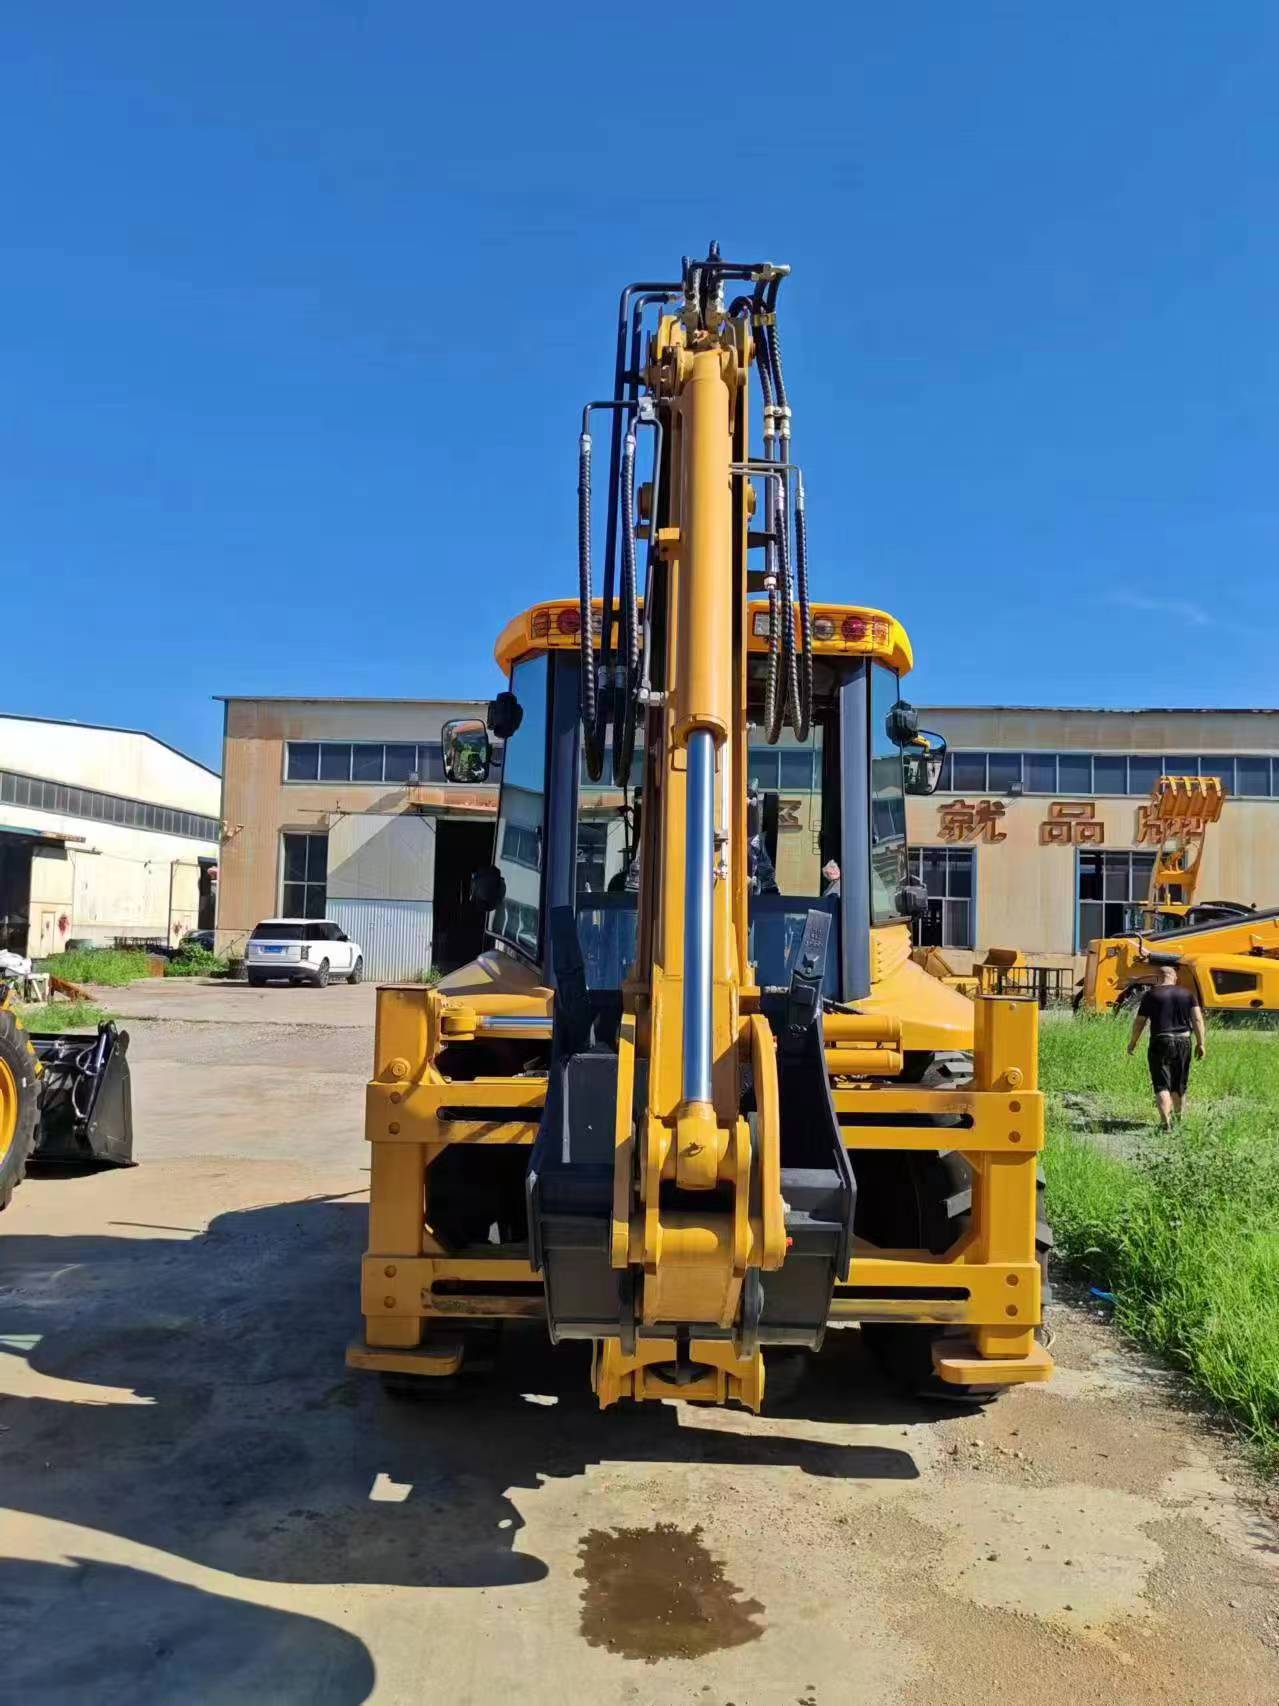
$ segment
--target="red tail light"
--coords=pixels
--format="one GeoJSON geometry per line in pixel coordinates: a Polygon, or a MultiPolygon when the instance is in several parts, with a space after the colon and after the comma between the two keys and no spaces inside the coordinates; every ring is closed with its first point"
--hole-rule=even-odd
{"type": "Polygon", "coordinates": [[[870,626],[864,618],[853,616],[848,616],[843,619],[841,626],[841,633],[844,640],[857,642],[864,641],[870,631],[870,626]]]}
{"type": "Polygon", "coordinates": [[[577,609],[565,608],[557,612],[556,623],[557,630],[561,635],[570,636],[579,634],[581,630],[581,620],[580,613],[577,609]]]}

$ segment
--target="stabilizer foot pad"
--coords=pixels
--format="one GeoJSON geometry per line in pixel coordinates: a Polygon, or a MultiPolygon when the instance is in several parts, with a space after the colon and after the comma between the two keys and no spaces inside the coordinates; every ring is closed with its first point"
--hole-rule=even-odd
{"type": "Polygon", "coordinates": [[[1054,1367],[1053,1360],[1043,1346],[1035,1345],[1027,1356],[1011,1358],[987,1358],[979,1356],[973,1342],[943,1338],[934,1342],[932,1349],[934,1370],[941,1380],[951,1384],[966,1386],[989,1386],[1049,1380],[1054,1367]]]}
{"type": "Polygon", "coordinates": [[[464,1351],[462,1341],[439,1341],[415,1348],[372,1347],[361,1341],[354,1341],[348,1346],[345,1359],[347,1367],[429,1377],[448,1377],[457,1373],[462,1366],[464,1351]]]}

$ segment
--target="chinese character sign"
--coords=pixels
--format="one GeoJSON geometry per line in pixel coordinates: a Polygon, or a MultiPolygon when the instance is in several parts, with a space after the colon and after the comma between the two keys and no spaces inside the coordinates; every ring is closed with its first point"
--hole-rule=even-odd
{"type": "Polygon", "coordinates": [[[949,843],[984,840],[990,843],[997,843],[1006,840],[1006,833],[998,828],[999,821],[1005,814],[1005,805],[1000,801],[987,799],[973,802],[958,799],[939,806],[939,839],[949,843]]]}
{"type": "Polygon", "coordinates": [[[1104,824],[1096,815],[1095,801],[1055,801],[1050,804],[1047,817],[1040,825],[1040,845],[1102,845],[1106,834],[1104,824]]]}

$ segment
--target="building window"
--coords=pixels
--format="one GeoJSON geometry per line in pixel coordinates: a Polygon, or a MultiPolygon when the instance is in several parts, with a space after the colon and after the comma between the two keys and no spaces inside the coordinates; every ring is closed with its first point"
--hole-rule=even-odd
{"type": "Polygon", "coordinates": [[[1263,757],[1240,757],[1235,762],[1235,781],[1233,793],[1240,797],[1264,797],[1270,792],[1269,762],[1263,757]]]}
{"type": "Polygon", "coordinates": [[[327,871],[327,834],[310,832],[283,832],[282,837],[281,912],[284,917],[321,919],[325,916],[327,871]]]}
{"type": "Polygon", "coordinates": [[[974,945],[974,902],[975,854],[973,850],[949,847],[924,847],[911,850],[911,875],[924,885],[928,899],[927,912],[913,922],[913,936],[917,945],[971,949],[974,945]]]}
{"type": "Polygon", "coordinates": [[[988,756],[988,776],[986,787],[992,793],[1022,789],[1022,757],[1021,753],[991,752],[988,756]]]}
{"type": "MultiPolygon", "coordinates": [[[[337,742],[291,741],[285,742],[285,782],[351,782],[365,786],[385,784],[437,783],[445,781],[441,742],[337,742]]],[[[493,751],[493,769],[500,767],[500,750],[493,751]]]]}
{"type": "MultiPolygon", "coordinates": [[[[1279,798],[1279,759],[1264,755],[1210,755],[1008,752],[994,750],[987,752],[962,751],[946,754],[939,782],[941,793],[1016,792],[1019,784],[1025,793],[1049,796],[1124,796],[1147,798],[1160,775],[1218,777],[1227,797],[1279,798]]],[[[757,766],[756,751],[752,748],[752,772],[757,766]]]]}
{"type": "Polygon", "coordinates": [[[504,824],[501,846],[501,856],[503,860],[509,860],[534,870],[540,869],[540,828],[507,820],[504,824]]]}
{"type": "Polygon", "coordinates": [[[987,785],[987,754],[955,751],[952,761],[952,787],[956,792],[984,791],[987,785]]]}
{"type": "Polygon", "coordinates": [[[1092,784],[1092,760],[1090,754],[1060,753],[1058,757],[1058,790],[1063,795],[1091,796],[1094,792],[1092,784]]]}
{"type": "Polygon", "coordinates": [[[218,819],[204,815],[43,780],[0,770],[0,803],[111,824],[117,824],[175,836],[216,843],[219,833],[218,819]]]}
{"type": "Polygon", "coordinates": [[[1084,952],[1091,940],[1120,933],[1127,927],[1131,904],[1146,900],[1155,860],[1155,854],[1142,852],[1081,850],[1078,855],[1077,879],[1078,927],[1077,951],[1084,952]]]}

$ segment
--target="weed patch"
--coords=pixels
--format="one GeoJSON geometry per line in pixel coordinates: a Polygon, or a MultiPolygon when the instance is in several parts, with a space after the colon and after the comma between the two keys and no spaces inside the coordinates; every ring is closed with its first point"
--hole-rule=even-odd
{"type": "Polygon", "coordinates": [[[1279,1058],[1279,1035],[1271,1031],[1210,1027],[1207,1058],[1193,1067],[1185,1120],[1169,1135],[1157,1130],[1142,1049],[1130,1060],[1125,1051],[1130,1022],[1107,1017],[1044,1020],[1040,1077],[1048,1098],[1047,1189],[1058,1254],[1069,1267],[1114,1295],[1117,1325],[1185,1371],[1195,1387],[1241,1426],[1271,1471],[1279,1471],[1279,1058]]]}

